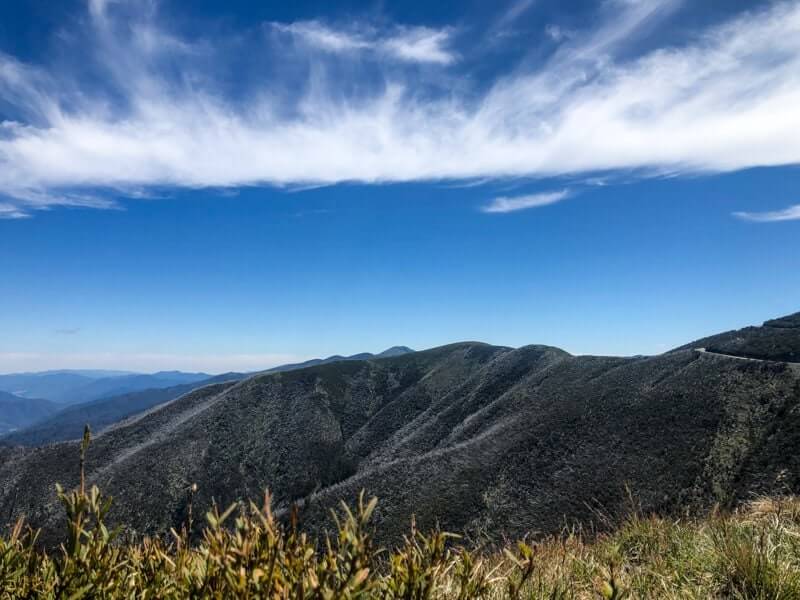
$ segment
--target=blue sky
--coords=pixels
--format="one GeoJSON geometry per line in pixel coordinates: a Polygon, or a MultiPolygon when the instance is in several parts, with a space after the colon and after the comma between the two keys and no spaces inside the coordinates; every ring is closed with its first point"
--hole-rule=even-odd
{"type": "Polygon", "coordinates": [[[115,0],[53,3],[33,0],[0,5],[0,372],[64,368],[251,370],[312,356],[380,350],[398,343],[420,348],[469,339],[514,346],[545,342],[575,353],[655,354],[703,335],[797,311],[800,285],[800,3],[655,0],[460,2],[196,2],[115,0]]]}

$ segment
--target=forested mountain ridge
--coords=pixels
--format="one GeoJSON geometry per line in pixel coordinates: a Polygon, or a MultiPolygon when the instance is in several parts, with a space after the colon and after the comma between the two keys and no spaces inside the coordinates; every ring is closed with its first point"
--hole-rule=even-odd
{"type": "MultiPolygon", "coordinates": [[[[327,509],[341,499],[351,501],[361,489],[382,498],[376,516],[381,536],[391,541],[406,532],[412,513],[424,529],[438,523],[449,530],[512,536],[559,530],[565,523],[593,521],[596,507],[611,513],[626,511],[629,488],[647,510],[668,513],[721,505],[732,506],[756,493],[800,492],[800,372],[785,361],[748,361],[686,348],[658,356],[633,358],[574,356],[551,346],[528,346],[515,349],[468,342],[388,358],[340,361],[287,372],[263,373],[246,379],[203,387],[115,426],[95,439],[87,456],[89,479],[119,499],[113,517],[140,532],[161,532],[185,519],[190,483],[199,484],[194,510],[203,511],[215,500],[222,504],[273,490],[279,507],[300,500],[303,522],[312,530],[327,522],[327,509]]],[[[0,450],[0,514],[4,522],[24,513],[36,524],[51,528],[57,513],[52,489],[56,480],[70,486],[76,483],[76,444],[59,444],[36,449],[8,448],[0,450]]],[[[774,331],[794,331],[790,328],[765,327],[764,340],[774,331]]]]}

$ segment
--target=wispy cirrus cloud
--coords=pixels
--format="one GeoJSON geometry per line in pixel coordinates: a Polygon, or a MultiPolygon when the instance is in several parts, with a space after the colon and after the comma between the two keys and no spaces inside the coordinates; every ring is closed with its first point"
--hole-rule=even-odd
{"type": "Polygon", "coordinates": [[[632,43],[681,7],[678,0],[602,2],[593,30],[572,32],[546,60],[513,65],[483,84],[470,87],[470,66],[459,60],[452,30],[403,26],[339,28],[320,22],[285,23],[273,45],[239,47],[231,54],[226,39],[210,36],[199,44],[168,30],[155,15],[126,0],[92,0],[88,30],[80,30],[81,65],[29,64],[0,53],[0,100],[6,119],[0,126],[0,216],[18,218],[54,205],[112,207],[103,192],[176,187],[226,189],[252,185],[299,186],[355,182],[458,181],[520,177],[532,178],[620,171],[640,174],[722,172],[751,167],[800,164],[800,1],[779,2],[738,16],[699,33],[689,42],[631,56],[632,43]],[[263,51],[265,59],[230,86],[228,74],[247,71],[241,57],[263,51]],[[365,52],[384,53],[393,60],[362,61],[365,52]],[[307,69],[281,69],[290,58],[307,69]],[[286,36],[304,41],[300,48],[286,36]]]}
{"type": "Polygon", "coordinates": [[[480,209],[483,213],[505,213],[540,207],[550,205],[561,201],[570,195],[569,190],[561,190],[552,192],[540,193],[510,197],[506,196],[497,197],[480,209]]]}
{"type": "Polygon", "coordinates": [[[31,215],[16,205],[8,203],[0,203],[0,219],[20,219],[27,218],[31,215]]]}
{"type": "Polygon", "coordinates": [[[403,61],[447,65],[457,61],[457,56],[449,47],[453,33],[453,28],[438,29],[421,26],[396,26],[387,30],[382,30],[366,25],[354,25],[344,29],[338,29],[316,20],[287,23],[271,23],[272,28],[277,31],[288,34],[314,47],[328,52],[345,54],[370,52],[378,59],[391,59],[403,61]]]}
{"type": "Polygon", "coordinates": [[[534,6],[536,0],[511,0],[508,5],[505,11],[501,12],[488,29],[487,34],[491,41],[496,41],[513,34],[512,30],[514,23],[534,6]]]}
{"type": "Polygon", "coordinates": [[[733,215],[738,218],[743,220],[755,222],[775,222],[796,220],[800,220],[800,204],[796,204],[783,209],[774,211],[756,212],[734,212],[733,215]]]}
{"type": "Polygon", "coordinates": [[[318,21],[301,21],[290,23],[272,23],[270,27],[279,32],[289,34],[296,37],[312,46],[331,52],[350,52],[374,48],[374,43],[370,42],[359,33],[336,30],[318,21]]]}

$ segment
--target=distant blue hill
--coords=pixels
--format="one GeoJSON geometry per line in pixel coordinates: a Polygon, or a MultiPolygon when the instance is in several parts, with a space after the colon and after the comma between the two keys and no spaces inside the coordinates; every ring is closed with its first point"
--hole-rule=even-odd
{"type": "Polygon", "coordinates": [[[212,377],[204,373],[185,373],[177,371],[167,371],[151,374],[134,374],[122,372],[122,376],[108,371],[73,371],[64,370],[38,373],[27,373],[0,375],[0,390],[25,398],[41,398],[60,404],[72,404],[86,402],[105,397],[149,389],[157,389],[198,382],[212,377]]]}
{"type": "Polygon", "coordinates": [[[56,404],[46,400],[22,398],[6,392],[0,391],[0,434],[4,434],[27,426],[43,419],[55,413],[60,408],[56,404]]]}
{"type": "Polygon", "coordinates": [[[0,375],[0,390],[25,398],[42,398],[54,401],[56,397],[68,391],[91,384],[95,379],[72,372],[54,372],[50,373],[27,373],[0,375]]]}
{"type": "Polygon", "coordinates": [[[20,373],[20,375],[29,375],[36,376],[70,374],[79,375],[93,379],[97,379],[130,375],[142,374],[134,371],[118,370],[90,369],[59,369],[57,370],[50,370],[38,372],[32,372],[20,373]]]}
{"type": "Polygon", "coordinates": [[[71,404],[87,402],[114,395],[118,395],[145,390],[166,388],[184,384],[190,384],[209,379],[211,375],[202,373],[162,372],[150,375],[139,374],[104,378],[92,381],[82,386],[67,390],[60,394],[56,394],[50,399],[63,404],[71,404]]]}

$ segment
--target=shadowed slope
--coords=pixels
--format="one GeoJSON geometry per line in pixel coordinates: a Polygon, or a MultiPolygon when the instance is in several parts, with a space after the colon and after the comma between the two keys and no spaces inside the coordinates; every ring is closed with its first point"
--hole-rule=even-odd
{"type": "MultiPolygon", "coordinates": [[[[201,490],[199,501],[227,501],[246,495],[259,496],[266,484],[281,493],[280,499],[288,500],[309,493],[318,486],[336,481],[353,472],[353,457],[344,451],[344,441],[383,409],[397,402],[423,410],[436,397],[493,355],[508,350],[480,344],[464,344],[386,359],[366,361],[344,361],[302,370],[254,376],[246,381],[206,386],[112,428],[97,438],[89,452],[90,477],[116,496],[125,489],[126,501],[114,511],[121,517],[132,512],[133,525],[160,529],[185,508],[187,482],[198,481],[201,490]]],[[[75,482],[75,445],[59,444],[38,449],[0,449],[0,480],[4,494],[0,502],[0,517],[25,511],[35,522],[46,523],[53,513],[52,486],[58,480],[70,485],[75,482]]],[[[403,410],[392,419],[395,428],[417,413],[403,410]]]]}

